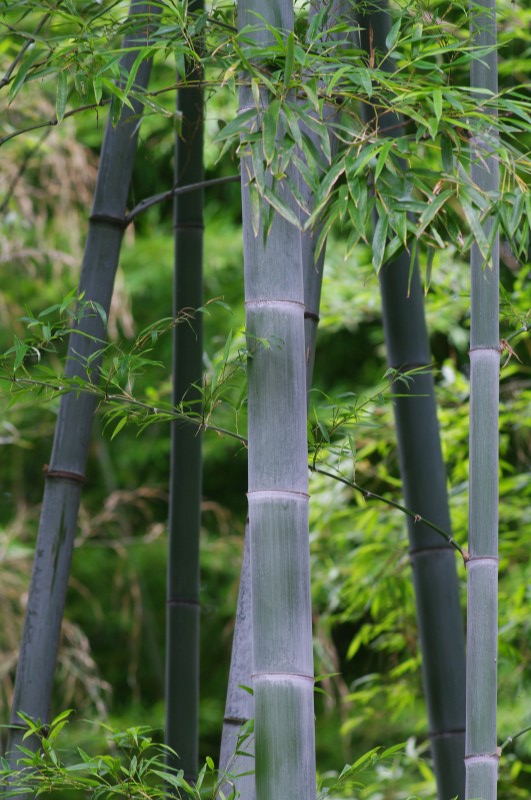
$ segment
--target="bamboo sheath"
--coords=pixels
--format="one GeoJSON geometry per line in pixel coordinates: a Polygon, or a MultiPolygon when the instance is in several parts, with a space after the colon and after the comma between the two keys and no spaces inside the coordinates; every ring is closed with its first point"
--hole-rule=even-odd
{"type": "MultiPolygon", "coordinates": [[[[71,393],[62,396],[54,437],[52,453],[47,471],[36,549],[19,657],[10,723],[16,726],[20,721],[16,713],[21,710],[33,717],[48,720],[56,661],[82,484],[84,477],[93,415],[97,400],[92,395],[71,393]]],[[[124,228],[123,224],[138,135],[138,118],[142,112],[142,104],[132,99],[132,108],[124,106],[116,127],[107,121],[79,285],[84,301],[97,301],[108,314],[124,228]]],[[[78,323],[79,332],[70,336],[65,376],[87,378],[86,359],[99,349],[105,334],[103,322],[97,312],[89,309],[78,323]]],[[[143,15],[148,20],[145,34],[125,37],[124,48],[145,44],[159,11],[158,3],[132,2],[129,15],[143,15]]],[[[134,84],[141,91],[148,85],[151,63],[146,61],[139,69],[134,84]]],[[[23,730],[12,730],[9,749],[12,763],[16,762],[18,745],[22,743],[23,730]]],[[[120,62],[126,75],[137,56],[133,49],[120,62]]],[[[35,744],[25,740],[24,746],[35,744]]],[[[97,370],[98,361],[91,367],[97,370]]]]}
{"type": "MultiPolygon", "coordinates": [[[[199,648],[200,607],[199,602],[199,555],[202,477],[201,434],[194,425],[176,421],[171,424],[171,451],[166,633],[166,742],[179,757],[170,759],[174,767],[184,770],[186,780],[196,778],[198,760],[199,648]]],[[[192,312],[203,305],[202,265],[203,261],[203,218],[204,190],[199,189],[186,195],[177,195],[174,202],[175,265],[173,311],[175,317],[185,308],[194,315],[188,322],[174,327],[173,350],[173,404],[191,403],[191,411],[200,412],[203,357],[202,314],[192,312]]],[[[188,63],[187,78],[195,84],[178,92],[177,109],[182,115],[182,132],[176,137],[174,185],[178,186],[202,183],[204,178],[203,155],[203,90],[200,84],[201,73],[195,63],[188,63]]],[[[200,12],[204,7],[203,0],[189,3],[189,13],[200,12]]]]}
{"type": "MultiPolygon", "coordinates": [[[[499,241],[495,234],[488,264],[476,245],[471,250],[470,423],[469,458],[469,541],[470,559],[467,564],[468,592],[467,626],[466,787],[465,797],[469,800],[495,800],[497,792],[497,773],[498,763],[496,729],[497,681],[497,613],[498,545],[498,415],[499,393],[499,241]]],[[[478,95],[478,103],[485,97],[484,89],[495,96],[497,92],[496,13],[494,0],[482,0],[471,5],[471,39],[481,51],[471,65],[471,88],[483,90],[478,95]]],[[[479,136],[471,142],[471,179],[481,192],[496,193],[499,188],[498,164],[492,141],[494,135],[487,125],[483,137],[479,136]]],[[[492,237],[492,220],[487,220],[484,226],[487,239],[492,237]]]]}

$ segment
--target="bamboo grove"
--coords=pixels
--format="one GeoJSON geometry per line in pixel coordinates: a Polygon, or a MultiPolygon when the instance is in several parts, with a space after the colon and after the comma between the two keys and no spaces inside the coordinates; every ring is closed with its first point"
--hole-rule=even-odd
{"type": "MultiPolygon", "coordinates": [[[[328,0],[238,0],[237,4],[156,2],[53,4],[22,0],[16,7],[0,3],[9,58],[0,87],[6,98],[6,125],[0,132],[0,153],[30,132],[50,129],[84,113],[107,115],[79,283],[70,297],[53,305],[56,327],[30,317],[27,334],[2,354],[2,391],[13,405],[35,392],[58,405],[52,453],[44,475],[44,492],[13,696],[3,776],[6,797],[30,797],[35,790],[40,751],[49,756],[52,694],[73,548],[94,420],[102,413],[114,439],[127,423],[139,425],[140,437],[153,425],[167,424],[169,507],[166,590],[165,753],[150,766],[163,784],[159,796],[200,796],[206,768],[199,769],[200,542],[204,448],[211,437],[235,441],[248,455],[248,517],[221,746],[217,796],[261,800],[311,800],[316,797],[315,685],[310,534],[312,473],[374,500],[356,481],[356,436],[364,403],[326,408],[314,426],[312,383],[328,239],[339,237],[347,259],[366,246],[378,277],[388,369],[383,382],[392,399],[404,503],[389,501],[406,514],[430,752],[439,799],[495,800],[500,756],[496,725],[498,525],[498,407],[500,360],[515,355],[510,341],[528,332],[526,323],[499,339],[499,241],[507,241],[513,263],[527,261],[531,222],[529,139],[531,105],[524,85],[498,88],[498,18],[491,0],[465,6],[328,0]],[[470,466],[468,539],[452,535],[446,472],[438,425],[434,369],[424,303],[431,276],[450,248],[457,259],[470,261],[470,466]],[[137,339],[137,351],[118,359],[105,338],[122,244],[135,219],[168,200],[174,202],[174,280],[171,318],[152,321],[137,339]],[[204,330],[212,301],[204,292],[204,206],[210,187],[237,181],[241,187],[242,290],[245,308],[245,339],[235,348],[229,338],[215,381],[204,378],[204,330]],[[145,116],[166,119],[175,130],[174,172],[164,193],[132,203],[130,190],[145,116]],[[156,365],[148,351],[165,334],[172,336],[171,398],[135,396],[133,373],[156,365]],[[37,80],[53,93],[53,116],[27,120],[17,107],[37,80]],[[209,109],[222,91],[238,109],[215,133],[209,127],[209,109]],[[233,172],[211,180],[205,177],[205,148],[214,148],[218,162],[230,155],[233,172]],[[247,385],[231,417],[222,391],[244,372],[247,385]],[[456,559],[467,565],[467,656],[456,559]],[[174,71],[171,86],[149,90],[150,75],[169,61],[174,71]],[[64,373],[44,368],[40,357],[66,344],[64,373]]],[[[78,788],[101,797],[89,783],[78,788]]]]}

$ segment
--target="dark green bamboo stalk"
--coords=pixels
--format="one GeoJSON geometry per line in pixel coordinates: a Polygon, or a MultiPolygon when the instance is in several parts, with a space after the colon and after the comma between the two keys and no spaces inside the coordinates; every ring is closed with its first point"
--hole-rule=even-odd
{"type": "MultiPolygon", "coordinates": [[[[496,233],[488,263],[475,244],[471,252],[470,422],[469,509],[469,541],[470,559],[467,564],[468,592],[467,637],[466,789],[465,798],[496,799],[498,761],[496,732],[497,652],[498,502],[498,414],[499,392],[499,244],[496,233]]],[[[471,88],[480,90],[478,102],[485,98],[485,89],[493,96],[497,95],[496,9],[494,0],[482,0],[471,5],[471,41],[481,51],[471,64],[471,88]]],[[[486,126],[483,136],[479,135],[471,143],[471,179],[482,192],[496,193],[499,187],[498,164],[493,148],[494,131],[486,126]]],[[[492,220],[488,220],[484,226],[487,239],[492,239],[492,220]]]]}
{"type": "MultiPolygon", "coordinates": [[[[422,523],[408,519],[409,549],[412,566],[431,746],[440,800],[448,800],[464,793],[465,664],[464,634],[454,550],[422,523]]],[[[430,349],[424,314],[423,296],[417,263],[410,278],[410,255],[404,252],[381,269],[379,274],[388,365],[398,370],[423,369],[411,378],[407,388],[400,381],[394,403],[401,475],[406,505],[450,533],[451,527],[446,485],[446,474],[441,451],[430,349]]],[[[369,30],[374,50],[385,53],[385,40],[391,28],[391,21],[386,2],[381,2],[378,9],[373,8],[360,17],[362,44],[369,50],[369,30]]],[[[380,134],[397,125],[397,118],[387,114],[379,120],[380,134]]],[[[367,105],[365,111],[366,119],[374,119],[372,107],[367,105]]]]}
{"type": "MultiPolygon", "coordinates": [[[[20,721],[16,713],[20,710],[45,722],[48,718],[66,592],[82,484],[84,479],[93,416],[97,400],[92,394],[71,394],[62,396],[54,437],[52,453],[47,471],[35,557],[23,630],[10,723],[16,726],[20,721]]],[[[97,302],[108,313],[124,227],[124,219],[138,133],[138,120],[143,105],[133,100],[131,109],[125,105],[115,128],[108,119],[102,150],[79,286],[85,302],[97,302]]],[[[88,309],[78,324],[79,333],[71,334],[65,373],[69,377],[79,376],[86,381],[86,359],[99,349],[105,333],[103,320],[95,310],[88,309]]],[[[143,35],[138,33],[125,39],[124,48],[145,44],[159,11],[156,3],[132,2],[130,15],[141,15],[146,21],[143,35]]],[[[138,71],[135,83],[139,90],[146,89],[152,64],[144,62],[138,71]]],[[[12,730],[9,749],[13,763],[17,757],[17,745],[21,744],[23,731],[12,730]]],[[[126,75],[137,55],[132,49],[123,57],[122,68],[126,75]]]]}
{"type": "MultiPolygon", "coordinates": [[[[202,475],[201,434],[195,425],[178,422],[172,422],[166,633],[166,743],[179,755],[174,766],[184,770],[186,779],[193,779],[197,775],[198,752],[199,656],[199,553],[202,475]]],[[[186,195],[177,195],[174,202],[175,266],[173,307],[175,316],[184,309],[195,310],[203,305],[202,267],[203,257],[203,216],[204,192],[201,188],[186,195]]],[[[182,117],[182,133],[176,137],[175,158],[175,185],[201,184],[204,179],[203,154],[203,90],[201,84],[202,72],[195,62],[188,61],[186,78],[189,86],[179,91],[177,105],[182,117]]],[[[175,326],[173,344],[173,401],[176,406],[183,401],[193,404],[191,409],[199,410],[201,395],[203,342],[201,314],[197,312],[189,324],[175,326]]],[[[193,0],[188,7],[189,14],[202,11],[204,5],[203,0],[193,0]]]]}
{"type": "MultiPolygon", "coordinates": [[[[249,514],[253,623],[253,683],[255,707],[256,793],[258,800],[309,800],[315,796],[315,755],[313,705],[313,667],[308,526],[304,296],[300,231],[275,213],[266,241],[261,231],[254,235],[250,206],[248,180],[254,174],[251,160],[244,157],[242,165],[242,197],[247,337],[252,356],[248,362],[249,514]]],[[[265,21],[281,31],[293,30],[293,2],[286,0],[241,2],[239,6],[239,27],[257,24],[257,11],[265,21]]],[[[241,87],[240,109],[255,108],[251,87],[241,87]]],[[[272,37],[266,27],[251,34],[255,43],[268,44],[272,37]]],[[[265,92],[261,101],[267,107],[265,92]]]]}

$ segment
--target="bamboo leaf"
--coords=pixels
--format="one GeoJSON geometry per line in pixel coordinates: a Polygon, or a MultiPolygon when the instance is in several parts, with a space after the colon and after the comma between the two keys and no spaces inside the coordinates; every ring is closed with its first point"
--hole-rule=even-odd
{"type": "Polygon", "coordinates": [[[119,421],[116,426],[111,436],[111,441],[114,439],[123,428],[127,422],[127,416],[124,415],[119,421]]]}
{"type": "Polygon", "coordinates": [[[386,37],[385,43],[388,50],[392,50],[396,44],[398,40],[400,34],[401,22],[401,17],[392,25],[391,29],[386,37]]]}
{"type": "Polygon", "coordinates": [[[445,172],[449,174],[453,173],[454,167],[453,149],[451,140],[449,136],[443,133],[441,136],[441,153],[443,168],[445,172]]]}
{"type": "Polygon", "coordinates": [[[278,145],[277,136],[278,123],[280,108],[280,101],[277,98],[270,103],[263,116],[262,136],[263,138],[263,149],[266,162],[269,165],[272,161],[276,153],[278,145]]]}
{"type": "Polygon", "coordinates": [[[254,236],[257,237],[259,233],[260,225],[260,219],[261,215],[260,210],[260,197],[256,183],[253,182],[249,184],[249,200],[251,215],[251,222],[254,236]]]}
{"type": "Polygon", "coordinates": [[[270,205],[285,219],[293,225],[300,228],[300,223],[299,219],[295,213],[285,202],[282,198],[270,188],[266,186],[264,190],[264,196],[270,205]]]}
{"type": "Polygon", "coordinates": [[[389,139],[384,142],[384,143],[378,157],[375,172],[374,180],[377,181],[382,171],[386,164],[387,157],[393,145],[393,140],[389,139]]]}
{"type": "Polygon", "coordinates": [[[432,96],[433,102],[433,106],[436,119],[438,124],[440,122],[442,114],[442,93],[440,89],[435,89],[432,96]]]}
{"type": "Polygon", "coordinates": [[[444,206],[448,199],[454,195],[455,190],[451,189],[447,189],[442,192],[429,201],[429,203],[421,215],[419,221],[419,226],[416,233],[417,237],[420,237],[427,227],[438,214],[441,208],[444,206]]]}
{"type": "Polygon", "coordinates": [[[386,213],[382,211],[380,213],[374,230],[372,244],[372,262],[375,269],[378,272],[382,266],[386,243],[388,224],[388,217],[386,213]]]}
{"type": "Polygon", "coordinates": [[[8,104],[14,100],[24,83],[30,69],[43,54],[43,49],[35,46],[30,51],[27,57],[20,66],[15,78],[10,87],[8,95],[8,104]]]}
{"type": "Polygon", "coordinates": [[[286,45],[285,71],[284,69],[284,85],[288,86],[290,82],[293,70],[294,62],[294,36],[293,32],[290,32],[286,40],[285,47],[286,45]]]}
{"type": "Polygon", "coordinates": [[[461,204],[475,241],[485,262],[488,260],[490,250],[488,241],[478,215],[469,202],[461,195],[461,204]]]}

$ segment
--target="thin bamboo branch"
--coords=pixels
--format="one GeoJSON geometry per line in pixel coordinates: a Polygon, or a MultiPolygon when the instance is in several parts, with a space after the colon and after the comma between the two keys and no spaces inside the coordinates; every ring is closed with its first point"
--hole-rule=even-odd
{"type": "Polygon", "coordinates": [[[211,187],[211,186],[222,185],[241,181],[240,174],[224,177],[205,180],[191,184],[177,186],[170,190],[144,199],[137,204],[125,217],[125,223],[127,226],[139,215],[151,207],[159,203],[179,196],[211,187]]]}

